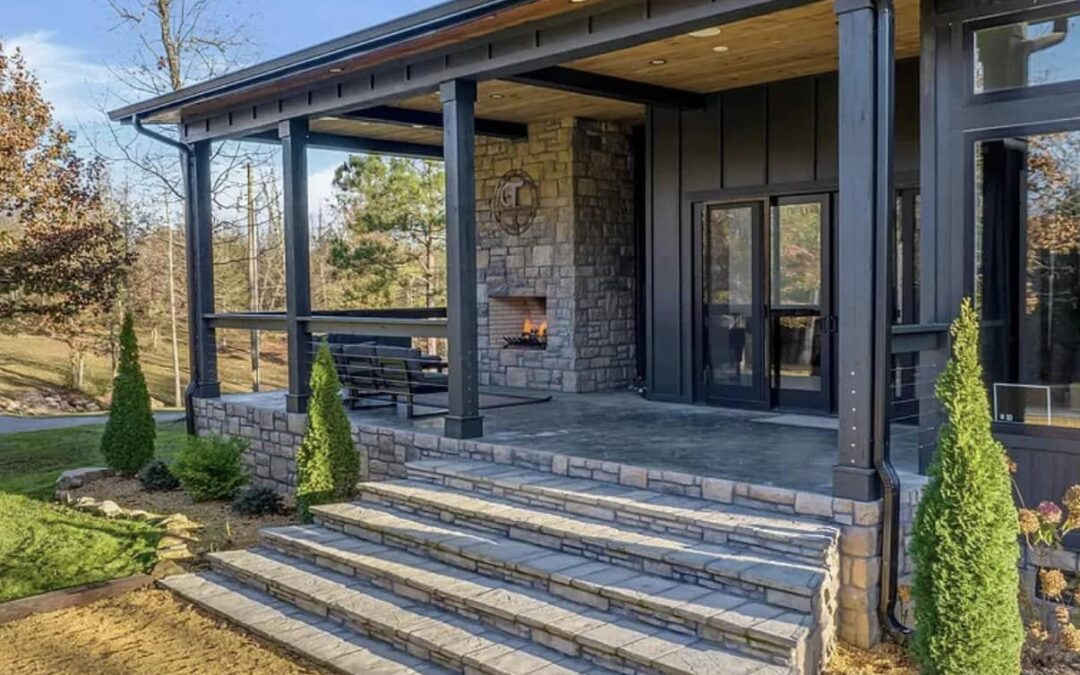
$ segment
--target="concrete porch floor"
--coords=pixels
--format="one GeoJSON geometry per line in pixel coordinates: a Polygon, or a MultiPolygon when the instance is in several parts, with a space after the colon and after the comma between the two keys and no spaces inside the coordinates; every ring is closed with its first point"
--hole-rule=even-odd
{"type": "MultiPolygon", "coordinates": [[[[834,418],[648,401],[629,391],[584,394],[555,394],[546,402],[483,410],[485,433],[483,442],[699,475],[829,494],[832,488],[832,470],[836,460],[837,433],[834,418]]],[[[353,423],[442,434],[443,422],[441,415],[408,419],[391,408],[372,408],[349,411],[353,423]]],[[[910,433],[896,433],[892,446],[893,461],[903,481],[914,479],[917,472],[917,448],[910,433]]],[[[285,408],[284,392],[224,395],[224,400],[277,410],[285,408]]]]}

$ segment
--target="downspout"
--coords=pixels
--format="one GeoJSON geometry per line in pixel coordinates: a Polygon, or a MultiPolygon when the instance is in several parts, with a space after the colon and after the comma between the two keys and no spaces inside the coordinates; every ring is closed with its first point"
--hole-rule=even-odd
{"type": "Polygon", "coordinates": [[[873,383],[873,417],[872,458],[883,489],[882,566],[878,611],[882,628],[893,641],[903,645],[912,631],[899,622],[896,616],[899,552],[899,517],[900,481],[890,457],[890,424],[891,390],[889,383],[891,373],[893,306],[893,243],[895,220],[893,162],[894,158],[895,94],[894,12],[891,0],[878,0],[876,10],[877,127],[876,170],[875,297],[873,383]]]}
{"type": "MultiPolygon", "coordinates": [[[[129,121],[138,134],[176,149],[180,152],[184,164],[185,176],[185,184],[191,182],[187,177],[189,171],[189,165],[194,159],[194,154],[190,146],[186,144],[144,127],[139,116],[133,114],[129,121]]],[[[194,409],[194,395],[197,385],[193,374],[184,393],[185,420],[187,433],[192,436],[196,435],[196,427],[194,409]]],[[[190,287],[192,283],[189,279],[189,322],[193,319],[194,296],[190,287]]],[[[195,354],[193,350],[189,357],[189,368],[194,375],[195,371],[194,362],[195,354]]],[[[193,338],[194,325],[189,325],[189,345],[193,338]]],[[[185,205],[185,211],[190,208],[190,205],[185,205]]]]}

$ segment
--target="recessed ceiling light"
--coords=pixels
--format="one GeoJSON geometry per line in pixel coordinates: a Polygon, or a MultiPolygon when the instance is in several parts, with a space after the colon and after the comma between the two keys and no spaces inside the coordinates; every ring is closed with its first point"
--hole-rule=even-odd
{"type": "Polygon", "coordinates": [[[491,99],[503,99],[505,95],[500,93],[493,93],[489,95],[491,99]]]}
{"type": "Polygon", "coordinates": [[[587,0],[570,0],[570,3],[573,4],[579,4],[584,2],[587,0]]]}
{"type": "Polygon", "coordinates": [[[420,124],[412,124],[411,127],[415,129],[423,129],[424,127],[424,125],[420,124]]]}
{"type": "Polygon", "coordinates": [[[725,53],[729,51],[729,47],[725,45],[717,45],[712,48],[713,51],[717,53],[725,53]]]}
{"type": "Polygon", "coordinates": [[[331,73],[340,73],[344,71],[344,67],[333,67],[329,69],[330,74],[331,73]]]}
{"type": "Polygon", "coordinates": [[[697,38],[702,38],[715,37],[721,33],[721,29],[716,27],[712,27],[694,31],[689,33],[689,36],[697,38]]]}
{"type": "Polygon", "coordinates": [[[649,61],[649,64],[655,66],[665,65],[667,63],[667,59],[657,58],[649,61]]]}

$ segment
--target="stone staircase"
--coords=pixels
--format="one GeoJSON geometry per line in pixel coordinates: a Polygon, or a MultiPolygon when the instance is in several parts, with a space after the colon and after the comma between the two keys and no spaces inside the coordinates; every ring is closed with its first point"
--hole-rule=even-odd
{"type": "Polygon", "coordinates": [[[167,578],[163,583],[194,603],[336,671],[348,673],[483,673],[493,675],[555,675],[561,673],[661,673],[665,675],[817,673],[832,647],[837,601],[839,528],[823,522],[502,465],[458,460],[410,462],[406,480],[362,484],[358,502],[315,507],[313,525],[264,529],[258,549],[210,554],[211,572],[167,578]]]}

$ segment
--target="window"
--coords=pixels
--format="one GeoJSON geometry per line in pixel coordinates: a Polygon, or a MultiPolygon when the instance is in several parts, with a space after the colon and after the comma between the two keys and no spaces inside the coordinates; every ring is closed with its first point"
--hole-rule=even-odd
{"type": "Polygon", "coordinates": [[[1070,81],[1080,79],[1080,14],[1066,14],[974,30],[974,90],[976,94],[1070,81]]]}
{"type": "Polygon", "coordinates": [[[1004,423],[1080,428],[1080,132],[1070,131],[979,142],[976,148],[974,286],[976,304],[983,321],[982,352],[995,420],[1004,423]]]}

